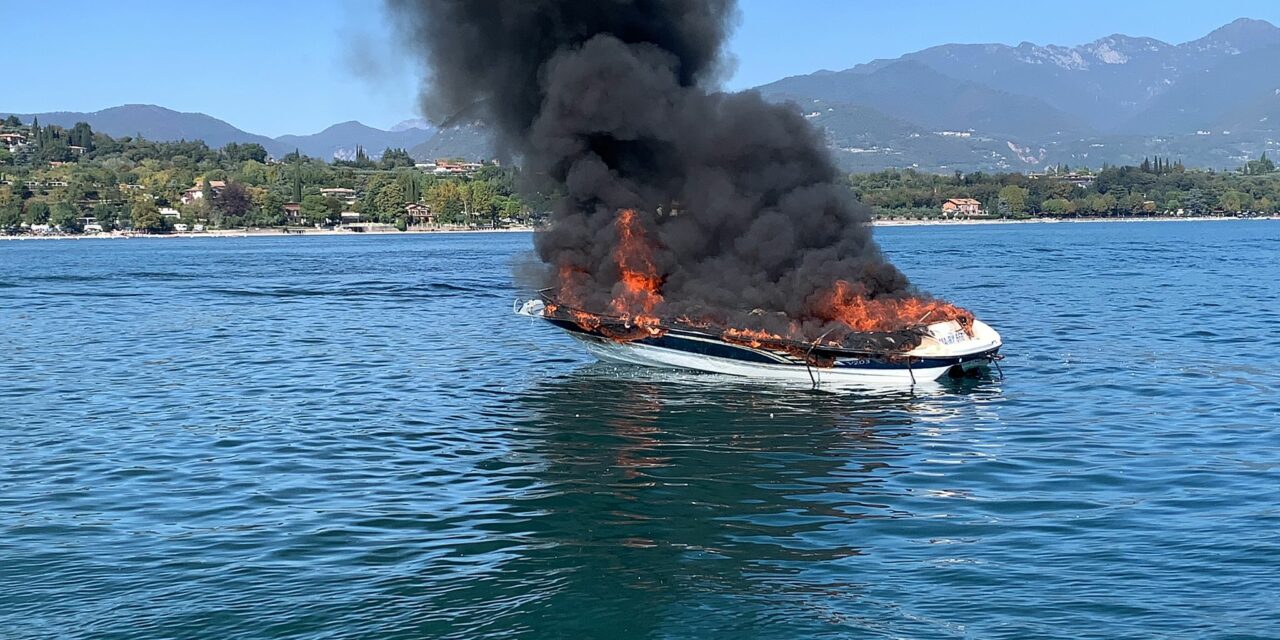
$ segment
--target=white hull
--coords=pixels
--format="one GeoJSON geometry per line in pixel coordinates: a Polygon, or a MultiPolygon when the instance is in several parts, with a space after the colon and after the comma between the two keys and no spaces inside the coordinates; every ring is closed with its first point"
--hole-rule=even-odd
{"type": "MultiPolygon", "coordinates": [[[[954,365],[920,368],[886,368],[872,369],[808,367],[790,364],[747,363],[732,359],[720,358],[641,344],[603,340],[577,334],[569,334],[585,346],[587,350],[601,361],[619,364],[699,371],[743,377],[822,385],[906,386],[940,379],[948,375],[954,365]]],[[[988,360],[973,360],[957,366],[969,370],[988,365],[988,360]]]]}
{"type": "Polygon", "coordinates": [[[620,341],[582,330],[573,323],[545,316],[542,302],[533,301],[517,307],[517,313],[547,320],[563,329],[600,360],[612,363],[697,371],[752,378],[821,385],[907,386],[937,380],[943,377],[986,366],[995,358],[1002,344],[998,333],[979,320],[967,332],[954,320],[929,326],[919,345],[909,351],[889,356],[845,354],[828,361],[828,366],[806,365],[808,358],[734,343],[696,332],[672,330],[662,335],[630,341],[620,341]]]}

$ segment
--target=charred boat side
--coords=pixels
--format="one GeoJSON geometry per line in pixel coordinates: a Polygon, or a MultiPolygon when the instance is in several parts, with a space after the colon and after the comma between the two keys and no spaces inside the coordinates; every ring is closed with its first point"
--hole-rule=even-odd
{"type": "Polygon", "coordinates": [[[731,331],[685,326],[676,323],[638,326],[624,319],[590,315],[590,322],[569,315],[544,300],[536,299],[516,304],[517,314],[541,319],[565,331],[603,361],[635,365],[702,371],[749,377],[820,383],[879,384],[906,385],[957,375],[985,366],[997,359],[1002,343],[997,331],[977,319],[965,326],[955,319],[910,328],[905,333],[913,338],[906,342],[887,334],[870,334],[851,341],[859,347],[820,341],[808,342],[779,339],[746,338],[731,331]]]}

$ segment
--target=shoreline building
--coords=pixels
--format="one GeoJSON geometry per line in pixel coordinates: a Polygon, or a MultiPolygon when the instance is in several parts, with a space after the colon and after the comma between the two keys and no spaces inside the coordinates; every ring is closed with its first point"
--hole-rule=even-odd
{"type": "Polygon", "coordinates": [[[978,200],[970,198],[954,198],[943,201],[942,208],[943,215],[951,217],[981,215],[984,213],[981,204],[978,200]]]}

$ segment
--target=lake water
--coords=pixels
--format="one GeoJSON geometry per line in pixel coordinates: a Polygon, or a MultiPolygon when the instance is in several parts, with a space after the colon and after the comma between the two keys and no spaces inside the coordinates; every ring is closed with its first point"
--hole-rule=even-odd
{"type": "Polygon", "coordinates": [[[531,246],[527,234],[382,237],[0,242],[0,638],[300,638],[649,637],[653,638],[968,637],[1280,637],[1280,222],[1248,222],[892,227],[876,232],[888,252],[920,285],[973,309],[1006,338],[1005,376],[907,392],[817,394],[720,378],[595,365],[556,330],[513,316],[511,264],[531,246]]]}

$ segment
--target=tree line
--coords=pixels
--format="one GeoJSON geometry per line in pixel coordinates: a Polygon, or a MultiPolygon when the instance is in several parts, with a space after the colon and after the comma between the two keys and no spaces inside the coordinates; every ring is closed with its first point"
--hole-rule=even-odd
{"type": "Polygon", "coordinates": [[[1202,215],[1252,213],[1280,214],[1280,173],[1265,153],[1258,159],[1249,161],[1237,171],[1222,172],[1189,170],[1182,163],[1162,158],[1148,159],[1137,166],[1107,166],[1098,171],[1073,171],[1068,167],[1057,167],[1042,174],[984,173],[937,175],[906,169],[851,175],[848,181],[856,196],[882,217],[938,217],[947,199],[972,198],[982,203],[988,215],[1000,217],[1058,216],[1202,215]]]}
{"type": "Polygon", "coordinates": [[[362,221],[408,226],[407,203],[428,204],[437,224],[479,226],[530,223],[546,201],[522,198],[515,188],[520,177],[517,169],[488,165],[466,176],[437,176],[418,169],[405,149],[388,149],[375,162],[359,147],[353,160],[324,161],[295,152],[275,161],[260,144],[231,143],[215,150],[198,141],[153,141],[138,137],[113,137],[94,131],[83,122],[70,129],[9,118],[0,122],[0,133],[19,133],[27,139],[14,153],[0,145],[0,232],[14,232],[31,225],[51,225],[66,231],[79,231],[88,221],[107,229],[165,232],[176,222],[228,228],[249,226],[330,225],[341,222],[341,212],[358,212],[362,221]],[[355,198],[326,195],[322,189],[352,189],[355,198]],[[183,193],[196,188],[202,197],[183,203],[183,193]],[[172,209],[180,213],[176,220],[159,212],[172,209]],[[296,217],[285,205],[298,204],[296,217]]]}
{"type": "MultiPolygon", "coordinates": [[[[404,149],[386,149],[376,161],[359,146],[351,159],[323,160],[293,152],[275,161],[261,145],[231,143],[215,150],[198,141],[153,141],[138,137],[112,138],[80,122],[70,129],[9,118],[0,122],[0,133],[20,134],[28,142],[11,151],[0,145],[0,232],[14,233],[32,225],[48,225],[75,232],[91,221],[106,230],[127,229],[163,232],[176,222],[214,227],[329,225],[341,222],[343,212],[356,212],[363,221],[409,226],[406,203],[426,204],[439,224],[480,226],[536,222],[549,207],[549,196],[521,196],[517,186],[521,178],[518,169],[488,165],[467,176],[438,176],[418,170],[404,149]],[[195,187],[202,197],[183,204],[182,195],[195,187]],[[338,197],[322,189],[352,189],[353,197],[338,197]]],[[[1068,216],[1195,215],[1280,212],[1280,173],[1266,153],[1233,172],[1198,171],[1166,158],[1145,159],[1139,166],[1105,167],[1096,172],[1057,166],[1041,174],[981,173],[938,175],[907,169],[850,175],[847,181],[854,195],[883,217],[938,217],[946,199],[971,198],[980,201],[990,217],[1068,216]]]]}

